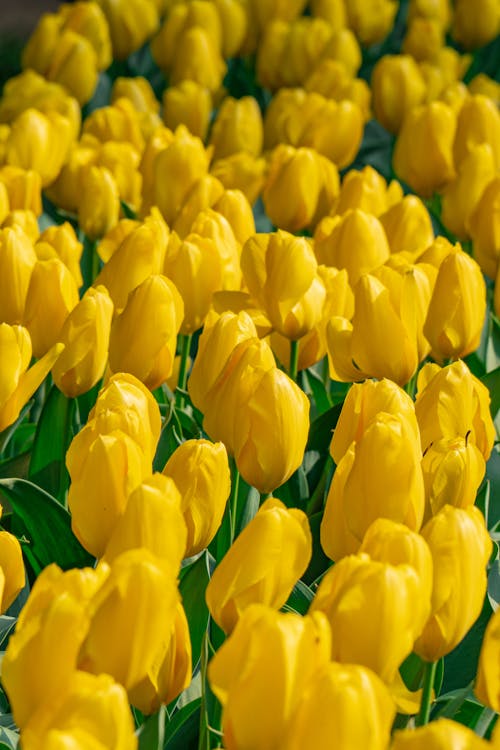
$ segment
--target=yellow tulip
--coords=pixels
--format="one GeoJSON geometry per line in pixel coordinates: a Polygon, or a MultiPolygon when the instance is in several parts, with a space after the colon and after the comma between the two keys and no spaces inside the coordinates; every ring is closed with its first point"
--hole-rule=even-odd
{"type": "Polygon", "coordinates": [[[163,97],[163,119],[167,127],[174,131],[181,124],[185,125],[192,135],[204,140],[208,130],[212,108],[212,96],[208,89],[195,81],[189,80],[182,80],[175,86],[169,86],[165,91],[163,97]]]}
{"type": "Polygon", "coordinates": [[[477,6],[473,7],[465,0],[457,0],[455,3],[452,32],[455,40],[468,49],[474,49],[485,45],[493,39],[498,33],[500,22],[500,15],[498,4],[492,0],[481,0],[477,6]]]}
{"type": "Polygon", "coordinates": [[[211,166],[211,174],[218,179],[227,190],[240,190],[246,197],[249,202],[253,205],[260,194],[265,181],[265,175],[267,167],[265,159],[252,157],[248,152],[239,152],[228,157],[213,162],[211,166]]]}
{"type": "Polygon", "coordinates": [[[92,44],[97,56],[97,66],[99,70],[104,70],[109,67],[112,61],[112,57],[111,42],[107,20],[100,6],[96,3],[86,4],[78,3],[74,5],[65,4],[59,8],[59,14],[63,17],[64,21],[63,25],[65,29],[71,29],[87,39],[92,44]]]}
{"type": "Polygon", "coordinates": [[[347,16],[349,25],[354,31],[360,42],[364,45],[370,45],[382,41],[389,32],[392,27],[393,21],[397,11],[397,4],[392,0],[371,0],[367,3],[362,0],[351,0],[346,6],[347,16]]]}
{"type": "Polygon", "coordinates": [[[250,202],[241,189],[227,189],[223,192],[214,205],[214,210],[225,218],[229,223],[234,233],[236,240],[242,245],[253,235],[256,233],[255,222],[250,202]]]}
{"type": "MultiPolygon", "coordinates": [[[[80,262],[83,249],[83,245],[78,239],[72,225],[68,221],[60,225],[53,225],[44,230],[40,235],[39,241],[48,243],[54,249],[61,260],[67,266],[76,282],[77,288],[80,288],[83,282],[80,266],[80,262]]],[[[35,244],[35,252],[37,252],[37,248],[35,244]]]]}
{"type": "Polygon", "coordinates": [[[193,556],[208,546],[218,531],[231,490],[231,480],[226,447],[221,443],[215,443],[202,439],[192,439],[184,442],[172,453],[163,470],[163,474],[172,479],[180,493],[180,506],[187,528],[187,538],[184,557],[193,556]]]}
{"type": "Polygon", "coordinates": [[[111,92],[111,102],[112,104],[123,97],[129,99],[133,104],[136,110],[143,113],[159,113],[160,106],[152,87],[148,80],[142,76],[137,76],[133,78],[125,77],[120,77],[116,78],[113,84],[111,92]]]}
{"type": "Polygon", "coordinates": [[[423,519],[425,498],[421,465],[420,442],[416,440],[413,423],[402,416],[379,412],[369,422],[357,441],[353,442],[340,460],[331,484],[321,525],[321,544],[327,555],[335,561],[358,550],[366,531],[372,522],[381,517],[404,523],[412,530],[419,531],[423,519]]]}
{"type": "Polygon", "coordinates": [[[499,626],[500,616],[497,610],[492,616],[487,625],[483,638],[479,659],[476,679],[474,689],[474,693],[483,704],[498,712],[500,709],[500,686],[498,677],[498,673],[494,666],[498,663],[500,638],[499,626]]]}
{"type": "Polygon", "coordinates": [[[36,255],[31,241],[22,229],[13,227],[0,230],[0,321],[12,324],[20,324],[24,317],[24,313],[31,276],[36,263],[36,255]]]}
{"type": "Polygon", "coordinates": [[[59,747],[94,747],[103,746],[112,747],[116,750],[137,750],[137,737],[134,731],[134,723],[125,689],[108,675],[102,674],[97,676],[80,671],[74,671],[64,689],[50,702],[44,704],[43,709],[35,720],[31,721],[22,733],[22,743],[24,750],[50,750],[59,747]]]}
{"type": "Polygon", "coordinates": [[[210,33],[206,28],[199,26],[194,26],[185,30],[179,38],[170,73],[171,84],[176,85],[185,79],[193,80],[215,93],[221,86],[226,70],[226,65],[223,58],[210,33]]]}
{"type": "Polygon", "coordinates": [[[396,731],[389,750],[442,750],[446,748],[460,748],[464,750],[487,750],[491,748],[491,744],[480,738],[470,729],[462,724],[448,719],[439,718],[426,725],[413,730],[396,731]]]}
{"type": "Polygon", "coordinates": [[[485,96],[476,95],[470,97],[466,100],[458,113],[456,131],[453,147],[453,153],[456,166],[460,167],[466,156],[478,145],[485,143],[489,144],[493,152],[494,159],[497,169],[500,164],[500,115],[494,102],[485,96]]]}
{"type": "Polygon", "coordinates": [[[431,604],[431,615],[415,645],[415,652],[427,661],[435,661],[453,650],[464,637],[478,617],[482,608],[487,585],[486,566],[492,550],[492,543],[480,511],[474,507],[463,509],[446,505],[422,528],[422,535],[430,548],[433,559],[434,577],[431,604]],[[460,586],[455,585],[460,580],[460,586]]]}
{"type": "Polygon", "coordinates": [[[130,100],[126,98],[119,98],[111,105],[95,109],[84,121],[82,130],[83,134],[82,142],[87,143],[94,149],[97,145],[94,139],[97,139],[101,144],[110,141],[126,142],[133,146],[141,154],[145,143],[145,136],[142,131],[140,114],[130,100]],[[88,137],[93,136],[94,140],[88,137]]]}
{"type": "Polygon", "coordinates": [[[96,166],[88,166],[81,171],[81,198],[78,207],[78,220],[82,230],[90,239],[95,240],[103,235],[118,222],[120,207],[118,188],[115,180],[108,168],[96,166]]]}
{"type": "Polygon", "coordinates": [[[213,159],[220,159],[241,151],[247,151],[257,158],[262,150],[263,132],[262,118],[258,102],[252,96],[246,96],[239,99],[227,97],[222,102],[213,124],[210,135],[209,143],[213,148],[213,159]]]}
{"type": "Polygon", "coordinates": [[[426,88],[423,76],[414,58],[410,54],[400,55],[386,55],[380,58],[374,67],[371,79],[374,115],[382,125],[393,134],[399,132],[405,115],[414,107],[424,103],[426,92],[426,88]]]}
{"type": "Polygon", "coordinates": [[[222,726],[224,734],[224,745],[229,750],[244,748],[255,750],[277,750],[282,747],[288,728],[296,715],[304,695],[304,690],[319,669],[327,664],[329,660],[331,634],[325,617],[318,613],[313,616],[301,617],[293,613],[282,614],[260,605],[253,605],[243,614],[234,631],[217,652],[209,664],[208,677],[212,690],[223,706],[222,726]]]}
{"type": "Polygon", "coordinates": [[[379,218],[384,228],[389,244],[392,253],[401,252],[407,252],[418,255],[434,241],[434,233],[430,216],[423,202],[417,196],[407,195],[387,209],[379,218]]]}
{"type": "Polygon", "coordinates": [[[0,602],[0,612],[3,614],[15,600],[25,584],[25,571],[21,546],[17,538],[12,534],[6,531],[0,531],[0,568],[2,575],[2,592],[0,602]]]}
{"type": "Polygon", "coordinates": [[[500,177],[496,176],[490,181],[483,192],[469,220],[470,232],[473,242],[473,253],[483,272],[492,279],[496,279],[500,256],[500,177]]]}
{"type": "Polygon", "coordinates": [[[361,170],[349,170],[343,178],[337,202],[335,206],[335,213],[341,215],[350,209],[358,209],[378,217],[385,212],[394,204],[400,201],[403,197],[402,189],[398,181],[394,180],[387,184],[386,180],[373,168],[368,165],[361,170]]]}
{"type": "Polygon", "coordinates": [[[134,375],[149,388],[153,390],[162,384],[171,374],[174,362],[177,336],[183,317],[183,302],[174,284],[163,275],[151,275],[131,292],[124,310],[115,320],[111,328],[109,347],[109,364],[113,372],[128,372],[134,375]],[[137,345],[131,348],[130,343],[131,335],[135,340],[137,345]]]}
{"type": "Polygon", "coordinates": [[[174,482],[168,478],[156,473],[146,479],[133,490],[129,497],[123,514],[117,521],[108,542],[102,559],[110,564],[121,554],[129,550],[143,548],[168,561],[174,571],[179,570],[182,559],[186,556],[186,541],[187,535],[186,526],[181,509],[181,497],[174,482]]]}
{"type": "Polygon", "coordinates": [[[263,504],[254,518],[242,531],[215,570],[206,589],[206,599],[211,615],[226,633],[231,632],[246,609],[252,604],[264,604],[278,610],[287,600],[295,584],[304,573],[312,553],[312,539],[306,515],[301,510],[287,508],[281,501],[270,497],[263,504]]]}
{"type": "Polygon", "coordinates": [[[8,195],[10,210],[25,209],[31,209],[37,217],[42,213],[41,196],[41,177],[36,171],[22,169],[24,168],[5,165],[0,168],[0,182],[6,186],[8,195]]]}
{"type": "Polygon", "coordinates": [[[155,3],[150,0],[127,0],[127,2],[116,2],[112,0],[98,0],[98,4],[102,9],[108,21],[113,50],[113,58],[123,60],[143,45],[155,32],[159,23],[159,14],[155,3]]]}
{"type": "Polygon", "coordinates": [[[113,304],[105,288],[101,286],[88,290],[66,319],[61,330],[60,340],[64,345],[65,349],[53,367],[52,374],[57,387],[68,397],[74,397],[90,390],[102,377],[107,361],[110,330],[113,311],[113,304]]]}
{"type": "Polygon", "coordinates": [[[3,322],[0,326],[0,349],[1,361],[5,363],[0,381],[0,432],[15,422],[25,404],[41,384],[60,355],[63,348],[60,344],[56,344],[37,362],[29,369],[32,352],[30,336],[26,329],[17,325],[11,326],[3,322]]]}

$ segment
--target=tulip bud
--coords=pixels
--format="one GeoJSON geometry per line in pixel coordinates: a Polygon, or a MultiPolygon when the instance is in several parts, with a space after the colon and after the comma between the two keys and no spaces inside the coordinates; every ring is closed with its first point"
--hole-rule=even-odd
{"type": "Polygon", "coordinates": [[[118,2],[114,0],[97,0],[107,19],[113,48],[113,57],[118,60],[124,60],[133,52],[140,48],[153,34],[156,30],[159,22],[158,11],[154,3],[149,0],[130,0],[118,2]]]}
{"type": "Polygon", "coordinates": [[[473,351],[479,346],[486,309],[486,286],[479,265],[468,255],[459,249],[447,256],[440,265],[424,327],[424,333],[432,348],[432,357],[438,361],[446,359],[463,357],[473,351]]]}
{"type": "Polygon", "coordinates": [[[102,559],[110,564],[124,552],[134,549],[145,549],[157,556],[168,561],[174,571],[179,571],[182,559],[186,556],[186,526],[181,509],[181,497],[175,483],[168,478],[157,473],[146,479],[134,489],[128,498],[124,512],[116,522],[102,559]]]}
{"type": "MultiPolygon", "coordinates": [[[[15,600],[25,584],[26,577],[21,546],[17,538],[12,534],[6,531],[0,531],[0,566],[2,581],[2,592],[0,602],[0,611],[3,615],[15,600]]],[[[0,515],[3,509],[0,506],[0,515]]]]}
{"type": "Polygon", "coordinates": [[[218,179],[227,190],[241,190],[251,205],[255,202],[260,194],[265,180],[266,162],[263,158],[256,159],[246,152],[240,152],[215,162],[211,166],[211,174],[218,179]]]}
{"type": "Polygon", "coordinates": [[[173,570],[168,564],[145,549],[135,549],[121,554],[111,565],[108,577],[93,599],[91,606],[89,629],[79,654],[79,667],[94,674],[108,673],[124,686],[135,705],[143,711],[149,711],[150,688],[148,683],[157,673],[168,646],[168,636],[173,630],[179,596],[173,570]],[[144,638],[137,639],[137,632],[144,633],[144,638]],[[118,629],[120,633],[120,638],[115,637],[118,629]]]}
{"type": "Polygon", "coordinates": [[[392,381],[385,378],[379,381],[368,380],[361,384],[353,384],[349,390],[345,400],[331,441],[330,452],[337,465],[347,451],[353,441],[359,442],[371,422],[376,419],[379,412],[402,417],[413,432],[415,443],[419,445],[420,437],[413,401],[406,392],[392,381]]]}
{"type": "Polygon", "coordinates": [[[392,0],[369,0],[368,3],[363,0],[350,0],[346,5],[348,24],[362,44],[367,46],[382,41],[389,32],[392,27],[393,21],[397,11],[397,4],[392,0]]]}
{"type": "Polygon", "coordinates": [[[23,407],[40,385],[61,353],[62,347],[59,343],[53,347],[37,362],[29,369],[32,352],[30,336],[26,329],[17,325],[11,326],[6,323],[0,323],[0,358],[5,364],[0,385],[0,433],[16,421],[23,407]]]}
{"type": "Polygon", "coordinates": [[[467,155],[478,145],[488,143],[492,149],[496,166],[500,166],[500,114],[495,103],[485,96],[477,95],[469,98],[463,105],[458,114],[456,132],[453,147],[453,153],[456,166],[460,167],[467,155]]]}
{"type": "Polygon", "coordinates": [[[95,50],[90,41],[80,34],[68,29],[62,31],[59,35],[51,57],[50,64],[45,74],[48,80],[57,82],[71,93],[77,100],[81,106],[91,99],[98,81],[98,58],[95,50]]]}
{"type": "Polygon", "coordinates": [[[153,89],[148,80],[142,76],[137,76],[133,78],[123,77],[116,78],[113,84],[111,92],[111,104],[116,103],[120,98],[125,98],[130,100],[137,111],[144,113],[159,113],[160,106],[153,89]]]}
{"type": "Polygon", "coordinates": [[[412,730],[396,731],[391,746],[391,750],[441,750],[445,748],[463,748],[463,750],[488,750],[492,745],[478,737],[473,730],[457,722],[444,718],[438,718],[430,723],[412,730]]]}
{"type": "Polygon", "coordinates": [[[301,617],[292,613],[282,614],[260,605],[252,605],[243,613],[234,631],[217,652],[209,664],[208,677],[212,690],[223,706],[222,724],[226,746],[252,748],[252,750],[266,750],[270,747],[279,747],[283,742],[303,700],[305,688],[320,668],[328,663],[331,635],[326,618],[318,612],[313,616],[301,617]],[[259,722],[248,718],[259,715],[259,722]],[[291,670],[291,663],[297,666],[291,670]]]}
{"type": "Polygon", "coordinates": [[[479,73],[469,82],[468,87],[469,91],[472,95],[476,95],[480,94],[488,97],[498,104],[500,101],[500,84],[492,78],[483,73],[479,73]]]}
{"type": "Polygon", "coordinates": [[[438,60],[439,54],[445,43],[445,31],[437,19],[418,17],[410,20],[408,24],[402,47],[402,51],[406,54],[411,56],[418,62],[428,62],[432,64],[438,60]]]}
{"type": "Polygon", "coordinates": [[[22,745],[27,750],[54,747],[56,742],[61,747],[70,747],[78,744],[90,747],[96,743],[112,747],[116,750],[137,750],[137,739],[134,732],[134,723],[125,689],[108,675],[102,674],[97,676],[76,670],[72,672],[66,688],[58,694],[55,700],[44,703],[39,717],[31,721],[22,733],[22,745]]]}
{"type": "Polygon", "coordinates": [[[403,197],[402,189],[398,181],[394,180],[388,185],[380,173],[368,165],[359,171],[354,169],[349,171],[343,178],[337,203],[335,207],[335,214],[344,215],[350,209],[358,209],[378,217],[385,212],[394,204],[398,203],[403,197]]]}
{"type": "Polygon", "coordinates": [[[337,268],[347,268],[350,283],[354,286],[362,274],[369,273],[380,266],[389,258],[390,252],[386,236],[383,227],[376,217],[358,209],[346,211],[342,217],[325,217],[319,225],[315,233],[314,251],[319,262],[337,268]]]}
{"type": "Polygon", "coordinates": [[[45,568],[38,576],[18,620],[15,633],[11,636],[2,664],[2,682],[9,698],[16,724],[22,730],[45,712],[47,706],[52,706],[68,688],[76,669],[79,649],[88,629],[88,602],[103,581],[103,571],[96,571],[90,568],[76,569],[64,573],[53,563],[45,568]]]}
{"type": "Polygon", "coordinates": [[[442,438],[454,438],[459,436],[476,444],[486,461],[489,457],[494,443],[495,430],[489,410],[490,398],[488,389],[474,376],[463,361],[457,361],[442,369],[435,365],[425,365],[419,373],[417,396],[415,406],[416,414],[419,425],[424,453],[432,443],[442,438]]]}
{"type": "Polygon", "coordinates": [[[181,124],[185,126],[191,134],[205,140],[207,134],[212,108],[212,98],[209,90],[195,81],[189,80],[183,80],[176,86],[169,86],[165,91],[163,97],[163,119],[167,127],[174,131],[181,124]]]}
{"type": "Polygon", "coordinates": [[[473,253],[483,272],[493,280],[497,277],[500,254],[500,177],[498,176],[492,179],[486,187],[479,200],[470,218],[469,224],[470,232],[473,242],[473,253]]]}
{"type": "Polygon", "coordinates": [[[347,557],[328,570],[320,584],[310,608],[310,613],[325,612],[335,636],[332,640],[332,660],[348,664],[360,664],[372,670],[386,683],[390,683],[395,679],[399,666],[412,650],[415,639],[421,632],[429,613],[430,592],[415,568],[408,564],[395,565],[370,559],[366,553],[347,557]],[[366,623],[374,611],[384,612],[384,618],[371,619],[371,627],[367,630],[366,623]]]}
{"type": "Polygon", "coordinates": [[[330,487],[321,526],[321,543],[324,550],[331,559],[336,560],[357,551],[370,524],[381,516],[407,525],[411,530],[418,531],[423,520],[425,497],[421,463],[420,443],[415,439],[414,425],[403,417],[379,412],[367,425],[357,441],[352,443],[339,462],[330,487]]]}
{"type": "Polygon", "coordinates": [[[32,243],[24,232],[19,228],[8,228],[0,231],[0,321],[12,324],[22,323],[31,276],[36,263],[36,257],[32,243]]]}
{"type": "Polygon", "coordinates": [[[104,167],[88,166],[81,171],[81,197],[78,207],[78,221],[82,230],[90,239],[95,240],[103,235],[118,222],[120,207],[119,194],[117,184],[110,171],[104,167]]]}
{"type": "Polygon", "coordinates": [[[496,0],[480,0],[477,6],[471,6],[467,0],[456,0],[454,11],[452,32],[454,39],[467,49],[474,49],[485,45],[495,38],[498,33],[500,25],[500,12],[496,0]]]}
{"type": "Polygon", "coordinates": [[[266,212],[274,225],[278,228],[293,232],[297,231],[306,227],[311,223],[316,213],[322,182],[317,152],[310,149],[302,148],[296,149],[286,145],[280,145],[272,152],[268,174],[262,195],[266,212]]]}
{"type": "Polygon", "coordinates": [[[109,338],[113,308],[112,302],[104,287],[89,288],[84,296],[67,317],[61,330],[60,339],[65,348],[55,364],[52,372],[55,383],[68,397],[74,397],[90,390],[102,377],[107,362],[109,338]]]}
{"type": "Polygon", "coordinates": [[[176,52],[170,73],[170,79],[173,85],[177,85],[184,80],[193,80],[213,93],[219,89],[226,72],[226,65],[217,45],[207,29],[200,26],[193,26],[182,33],[176,46],[176,52]]]}
{"type": "Polygon", "coordinates": [[[69,314],[79,302],[78,290],[74,279],[69,270],[62,261],[56,258],[43,261],[37,261],[33,269],[27,295],[23,322],[30,334],[34,356],[38,358],[42,356],[55,344],[59,341],[62,327],[69,314]]]}
{"type": "Polygon", "coordinates": [[[208,546],[218,531],[231,490],[231,480],[226,447],[221,443],[215,443],[202,439],[185,441],[172,453],[163,470],[163,474],[173,479],[180,493],[181,508],[187,528],[187,538],[184,557],[193,556],[208,546]]]}
{"type": "MultiPolygon", "coordinates": [[[[80,266],[80,262],[83,249],[83,245],[78,239],[72,225],[68,222],[64,222],[63,224],[50,226],[40,234],[39,241],[48,243],[53,247],[58,256],[70,271],[75,281],[78,289],[83,283],[80,266]]],[[[35,252],[37,252],[36,244],[35,246],[35,252]]]]}
{"type": "Polygon", "coordinates": [[[191,226],[191,232],[204,238],[213,240],[219,254],[222,272],[221,289],[236,290],[241,288],[241,281],[240,255],[241,249],[230,224],[221,213],[211,209],[199,211],[191,226]]]}
{"type": "Polygon", "coordinates": [[[134,375],[152,390],[160,386],[171,374],[174,360],[177,336],[183,317],[183,304],[182,299],[173,283],[162,275],[151,275],[131,292],[124,310],[115,320],[111,329],[109,348],[109,361],[112,372],[128,372],[134,375]],[[137,345],[132,349],[129,344],[132,335],[137,345]],[[150,324],[153,319],[155,324],[150,324]]]}
{"type": "Polygon", "coordinates": [[[304,513],[296,509],[287,509],[281,501],[269,497],[263,504],[254,518],[242,531],[215,570],[206,590],[206,600],[212,616],[227,634],[231,632],[244,611],[253,603],[265,604],[278,610],[285,603],[294,585],[307,568],[312,552],[312,544],[308,521],[304,513]],[[277,566],[279,558],[284,563],[277,566]]]}
{"type": "Polygon", "coordinates": [[[411,109],[423,103],[425,98],[426,90],[424,79],[416,62],[411,55],[385,55],[378,60],[374,67],[371,80],[373,100],[373,107],[375,116],[384,127],[392,133],[399,133],[404,117],[411,109]]]}
{"type": "Polygon", "coordinates": [[[230,225],[238,242],[242,245],[253,235],[256,234],[255,221],[250,202],[242,191],[238,189],[226,189],[214,205],[214,210],[226,218],[230,225]]]}
{"type": "Polygon", "coordinates": [[[431,605],[431,615],[421,635],[415,645],[415,652],[427,661],[435,661],[453,650],[467,633],[480,614],[484,599],[487,581],[485,568],[491,553],[492,545],[483,517],[475,506],[464,509],[445,505],[443,509],[429,521],[422,530],[422,535],[430,547],[433,559],[434,577],[431,605]],[[461,581],[459,588],[455,585],[457,580],[461,581]]]}
{"type": "Polygon", "coordinates": [[[257,102],[253,97],[247,96],[239,99],[228,97],[224,99],[212,126],[209,143],[214,148],[213,159],[220,159],[241,151],[246,151],[258,157],[262,149],[263,133],[262,116],[257,102]]]}
{"type": "Polygon", "coordinates": [[[407,195],[391,206],[379,217],[385,231],[390,247],[391,253],[402,252],[407,252],[418,255],[434,241],[434,233],[432,223],[429,213],[422,200],[415,195],[407,195]]]}
{"type": "Polygon", "coordinates": [[[431,197],[434,192],[442,189],[455,175],[453,156],[453,147],[456,125],[456,116],[452,109],[442,102],[435,101],[412,110],[404,121],[394,148],[393,164],[398,177],[403,180],[416,192],[425,198],[431,197]]]}
{"type": "Polygon", "coordinates": [[[6,186],[9,199],[10,210],[25,209],[31,209],[37,217],[42,213],[41,196],[41,179],[39,174],[32,170],[25,170],[21,168],[6,165],[0,168],[0,182],[6,186]]]}

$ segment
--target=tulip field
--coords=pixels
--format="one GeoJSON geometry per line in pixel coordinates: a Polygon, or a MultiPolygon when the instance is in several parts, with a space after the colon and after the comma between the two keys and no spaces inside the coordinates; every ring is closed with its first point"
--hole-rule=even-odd
{"type": "Polygon", "coordinates": [[[77,0],[41,16],[0,92],[0,750],[485,750],[500,747],[500,127],[500,1],[490,0],[77,0]]]}

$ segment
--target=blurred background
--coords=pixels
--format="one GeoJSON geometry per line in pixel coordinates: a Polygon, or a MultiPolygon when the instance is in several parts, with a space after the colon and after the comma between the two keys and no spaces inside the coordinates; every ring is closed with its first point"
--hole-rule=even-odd
{"type": "Polygon", "coordinates": [[[8,78],[19,72],[20,56],[22,46],[33,29],[42,13],[55,11],[60,3],[58,0],[0,0],[0,89],[8,78]]]}

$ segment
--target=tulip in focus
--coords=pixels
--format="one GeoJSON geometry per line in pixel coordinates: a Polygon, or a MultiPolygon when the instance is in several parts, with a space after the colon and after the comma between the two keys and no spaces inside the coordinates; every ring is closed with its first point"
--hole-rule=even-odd
{"type": "Polygon", "coordinates": [[[312,553],[312,543],[308,520],[302,511],[295,509],[287,509],[281,501],[270,497],[263,504],[254,518],[242,531],[215,570],[206,590],[206,600],[212,617],[227,634],[231,632],[246,609],[252,604],[263,604],[278,609],[286,602],[295,584],[304,573],[312,553]]]}
{"type": "MultiPolygon", "coordinates": [[[[6,531],[0,531],[0,577],[1,585],[0,608],[0,613],[5,613],[23,588],[25,584],[26,577],[21,546],[17,538],[12,534],[6,531]]],[[[0,517],[4,509],[0,505],[0,517]]]]}
{"type": "Polygon", "coordinates": [[[78,207],[78,219],[81,229],[90,239],[94,240],[101,237],[118,222],[120,209],[120,205],[118,189],[116,182],[109,170],[104,167],[90,166],[82,170],[81,179],[81,195],[78,207]]]}

